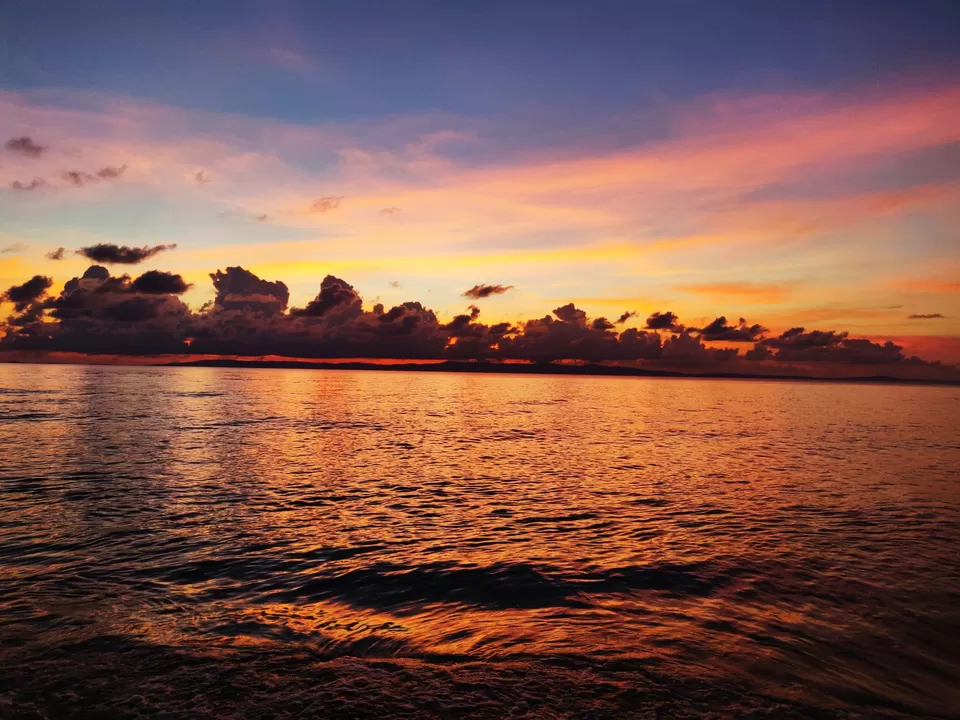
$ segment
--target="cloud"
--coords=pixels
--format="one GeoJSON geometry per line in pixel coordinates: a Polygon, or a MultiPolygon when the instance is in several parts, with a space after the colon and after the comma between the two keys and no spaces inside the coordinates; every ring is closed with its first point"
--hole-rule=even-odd
{"type": "Polygon", "coordinates": [[[159,253],[177,248],[177,244],[163,244],[150,247],[146,246],[140,247],[119,246],[114,244],[101,243],[95,245],[81,248],[77,253],[95,262],[118,264],[137,264],[159,253]]]}
{"type": "Polygon", "coordinates": [[[621,314],[615,322],[617,324],[623,324],[633,317],[637,315],[636,311],[626,311],[621,314]]]}
{"type": "Polygon", "coordinates": [[[586,313],[578,308],[571,302],[563,306],[554,309],[553,312],[559,319],[567,323],[582,325],[586,323],[586,313]]]}
{"type": "Polygon", "coordinates": [[[736,326],[728,325],[726,317],[721,316],[699,331],[700,338],[707,341],[750,342],[755,342],[768,330],[759,324],[747,325],[745,318],[740,318],[736,326]]]}
{"type": "Polygon", "coordinates": [[[591,325],[594,330],[610,330],[614,329],[615,325],[605,318],[603,317],[599,317],[594,319],[591,325]]]}
{"type": "Polygon", "coordinates": [[[678,316],[674,313],[669,311],[663,312],[658,311],[651,314],[646,320],[645,327],[652,330],[666,330],[677,333],[684,332],[684,326],[679,323],[678,316]]]}
{"type": "Polygon", "coordinates": [[[81,187],[93,183],[99,182],[99,180],[96,176],[86,172],[78,171],[67,171],[62,174],[62,178],[77,187],[81,187]]]}
{"type": "Polygon", "coordinates": [[[391,281],[387,284],[392,288],[399,288],[400,286],[400,282],[395,280],[396,281],[391,281]]]}
{"type": "Polygon", "coordinates": [[[697,338],[690,335],[688,331],[684,331],[677,335],[668,337],[664,342],[661,356],[664,360],[677,364],[707,364],[715,362],[724,362],[732,360],[738,356],[738,349],[728,349],[708,348],[697,338]]]}
{"type": "Polygon", "coordinates": [[[945,319],[944,315],[940,313],[932,313],[930,314],[911,314],[907,316],[907,319],[913,320],[936,319],[945,319]]]}
{"type": "Polygon", "coordinates": [[[0,298],[6,301],[13,303],[17,312],[22,312],[29,306],[44,295],[48,289],[52,286],[53,282],[51,278],[39,275],[35,275],[31,279],[20,285],[15,285],[8,288],[0,298]]]}
{"type": "Polygon", "coordinates": [[[22,136],[9,139],[5,144],[6,150],[10,152],[15,153],[29,157],[40,157],[47,148],[36,143],[28,136],[22,136]]]}
{"type": "Polygon", "coordinates": [[[178,295],[185,293],[191,286],[185,282],[179,274],[153,270],[144,273],[134,280],[130,286],[130,291],[136,293],[159,295],[167,294],[178,295]]]}
{"type": "Polygon", "coordinates": [[[343,200],[343,196],[326,196],[318,199],[313,202],[307,211],[309,213],[316,214],[329,212],[338,208],[343,200]]]}
{"type": "Polygon", "coordinates": [[[119,178],[127,170],[127,165],[123,165],[117,167],[105,166],[93,174],[83,171],[67,171],[62,173],[61,177],[75,187],[82,187],[90,184],[94,184],[104,180],[113,180],[119,178]]]}
{"type": "Polygon", "coordinates": [[[46,254],[47,259],[58,261],[63,260],[66,252],[66,248],[60,247],[46,254]]]}
{"type": "Polygon", "coordinates": [[[392,215],[397,214],[401,212],[401,208],[397,207],[387,207],[380,210],[380,215],[392,215]]]}
{"type": "Polygon", "coordinates": [[[850,338],[847,332],[813,330],[808,332],[800,326],[786,331],[778,336],[760,341],[754,349],[762,347],[774,351],[773,360],[788,362],[829,362],[851,364],[896,364],[910,361],[921,362],[915,359],[906,358],[902,353],[903,347],[889,341],[882,344],[865,339],[850,338]]]}
{"type": "Polygon", "coordinates": [[[47,186],[49,184],[43,178],[35,177],[28,183],[24,183],[20,181],[15,181],[10,184],[11,189],[21,191],[33,191],[47,186]]]}
{"type": "Polygon", "coordinates": [[[17,243],[12,245],[0,248],[0,254],[6,254],[19,253],[25,250],[26,246],[20,243],[17,243]]]}
{"type": "Polygon", "coordinates": [[[283,282],[262,280],[251,272],[241,267],[227,267],[225,272],[218,270],[210,275],[216,291],[215,306],[225,310],[247,310],[269,315],[281,314],[287,307],[289,299],[289,290],[283,282]]]}
{"type": "Polygon", "coordinates": [[[201,169],[194,174],[194,179],[197,184],[206,184],[212,181],[212,175],[207,171],[201,169]]]}
{"type": "Polygon", "coordinates": [[[121,165],[123,166],[113,167],[107,166],[102,168],[96,173],[99,178],[104,179],[115,179],[121,176],[127,169],[127,165],[121,165]]]}
{"type": "Polygon", "coordinates": [[[467,297],[475,299],[482,299],[494,295],[503,294],[514,288],[512,285],[496,285],[478,284],[469,289],[462,294],[463,297],[467,297]]]}
{"type": "Polygon", "coordinates": [[[314,300],[303,309],[293,308],[290,315],[310,317],[321,317],[335,313],[345,318],[358,316],[361,312],[362,300],[356,290],[348,283],[331,275],[327,275],[322,281],[320,291],[314,300]]]}
{"type": "Polygon", "coordinates": [[[775,304],[783,301],[792,291],[795,284],[763,284],[748,282],[735,282],[733,283],[719,283],[699,284],[678,286],[678,290],[715,297],[735,297],[747,302],[769,304],[775,304]]]}

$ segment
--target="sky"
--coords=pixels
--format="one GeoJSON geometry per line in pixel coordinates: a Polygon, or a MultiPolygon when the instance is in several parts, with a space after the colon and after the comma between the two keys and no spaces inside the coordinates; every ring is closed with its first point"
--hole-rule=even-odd
{"type": "Polygon", "coordinates": [[[92,263],[77,250],[102,244],[135,247],[169,246],[134,268],[116,264],[110,271],[178,273],[190,287],[178,297],[195,311],[221,296],[208,275],[235,265],[289,287],[289,307],[307,307],[329,274],[348,282],[363,299],[363,311],[418,300],[446,324],[475,304],[485,324],[528,322],[571,303],[593,320],[636,312],[615,329],[645,328],[652,313],[670,311],[689,328],[703,329],[720,316],[762,326],[772,338],[798,326],[897,344],[924,359],[960,363],[960,4],[951,1],[873,2],[302,2],[67,2],[7,0],[0,11],[0,279],[2,289],[38,276],[52,278],[51,297],[92,263]],[[463,295],[477,284],[507,288],[478,298],[463,295]]]}

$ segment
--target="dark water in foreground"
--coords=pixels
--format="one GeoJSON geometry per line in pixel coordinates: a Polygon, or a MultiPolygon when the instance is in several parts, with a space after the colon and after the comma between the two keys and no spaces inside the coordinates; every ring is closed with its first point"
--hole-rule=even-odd
{"type": "Polygon", "coordinates": [[[655,718],[960,717],[960,389],[718,381],[270,370],[0,366],[0,717],[628,717],[655,718]]]}

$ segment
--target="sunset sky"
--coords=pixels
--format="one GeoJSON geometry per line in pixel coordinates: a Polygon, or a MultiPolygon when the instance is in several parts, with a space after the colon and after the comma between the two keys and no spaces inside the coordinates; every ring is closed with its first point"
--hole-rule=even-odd
{"type": "Polygon", "coordinates": [[[328,273],[344,279],[372,306],[418,299],[446,322],[473,302],[462,293],[480,282],[513,287],[477,301],[487,323],[533,319],[571,301],[591,317],[637,312],[625,328],[666,309],[699,328],[721,315],[761,323],[775,333],[801,326],[896,342],[924,358],[960,363],[960,2],[623,2],[63,3],[6,1],[0,31],[0,264],[0,290],[42,274],[60,286],[92,264],[72,251],[100,243],[139,246],[177,244],[128,273],[154,269],[180,273],[192,286],[182,299],[194,309],[215,298],[209,273],[235,265],[289,286],[291,307],[308,304],[328,273]],[[60,261],[46,255],[66,247],[60,261]]]}

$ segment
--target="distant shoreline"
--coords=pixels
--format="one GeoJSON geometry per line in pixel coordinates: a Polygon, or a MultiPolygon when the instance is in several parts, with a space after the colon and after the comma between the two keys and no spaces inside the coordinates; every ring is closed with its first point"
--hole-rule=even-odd
{"type": "Polygon", "coordinates": [[[596,364],[508,363],[453,361],[405,361],[401,362],[352,360],[246,360],[229,357],[130,363],[116,362],[84,362],[80,358],[52,361],[29,357],[12,359],[0,357],[0,364],[63,365],[108,367],[182,367],[382,371],[407,372],[427,372],[598,377],[620,377],[745,380],[766,380],[832,383],[925,385],[952,387],[960,387],[960,380],[908,378],[883,375],[838,377],[778,374],[723,372],[685,372],[677,370],[660,370],[596,364]]]}
{"type": "Polygon", "coordinates": [[[777,380],[874,384],[904,384],[960,387],[960,381],[904,378],[889,376],[819,377],[802,375],[704,372],[700,373],[663,370],[654,370],[593,364],[576,365],[464,362],[450,361],[423,363],[410,362],[386,364],[360,362],[316,362],[292,360],[240,360],[225,358],[163,363],[152,366],[173,367],[210,367],[233,368],[341,370],[370,370],[412,372],[436,372],[527,375],[555,375],[666,378],[753,380],[777,380]]]}

